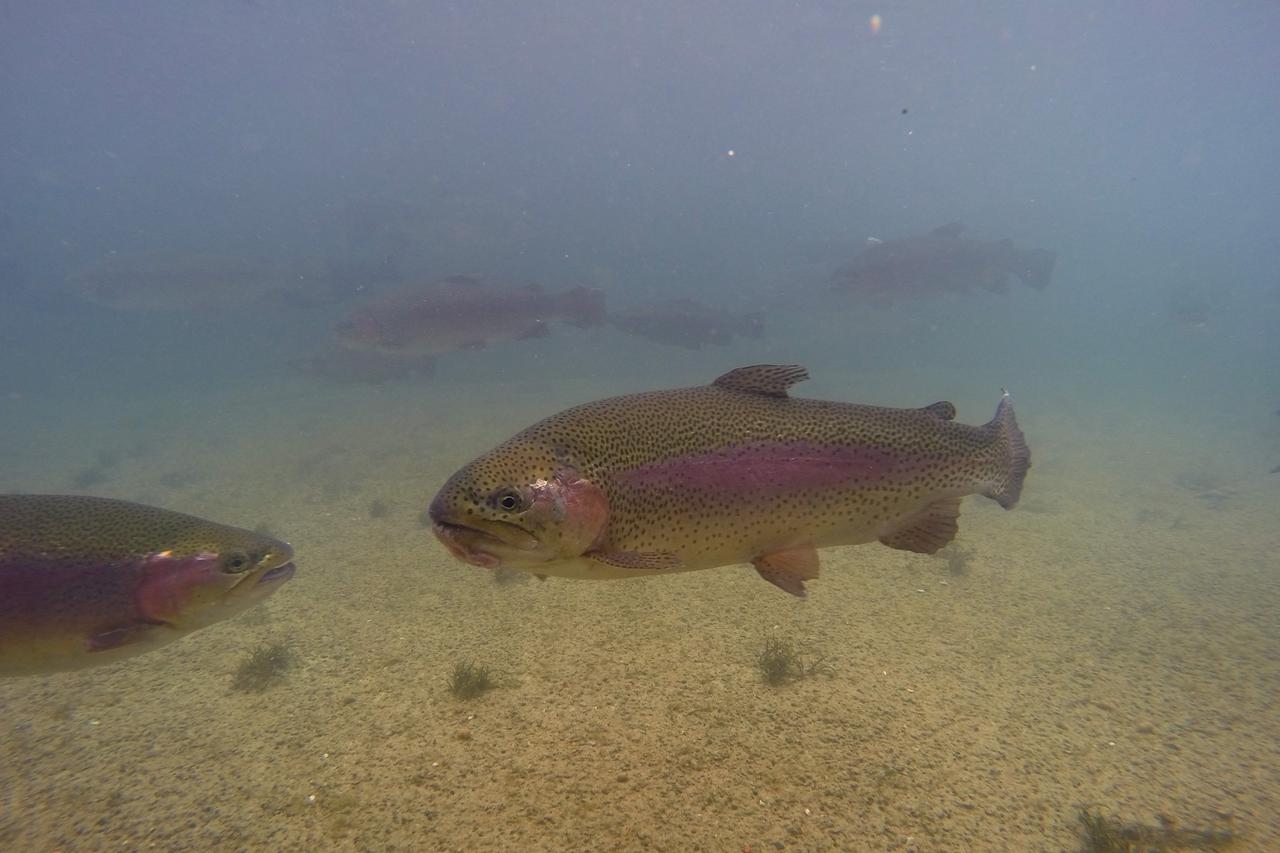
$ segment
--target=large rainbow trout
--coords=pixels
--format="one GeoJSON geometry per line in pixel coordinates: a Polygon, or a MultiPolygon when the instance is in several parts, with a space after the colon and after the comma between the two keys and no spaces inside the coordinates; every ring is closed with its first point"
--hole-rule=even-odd
{"type": "Polygon", "coordinates": [[[1011,509],[1017,502],[1031,458],[1007,394],[990,422],[980,427],[954,423],[955,407],[943,401],[918,409],[897,409],[789,397],[788,387],[808,377],[799,366],[760,365],[733,370],[706,386],[620,396],[574,407],[533,425],[452,475],[429,507],[436,535],[457,558],[479,566],[520,568],[540,575],[592,578],[643,576],[750,562],[765,579],[793,595],[804,596],[804,581],[818,577],[818,548],[878,541],[896,549],[933,554],[955,537],[961,497],[980,493],[1011,509]]]}
{"type": "Polygon", "coordinates": [[[0,494],[0,676],[77,669],[139,654],[238,613],[270,595],[294,573],[291,546],[267,536],[167,510],[111,499],[81,496],[0,494]]]}

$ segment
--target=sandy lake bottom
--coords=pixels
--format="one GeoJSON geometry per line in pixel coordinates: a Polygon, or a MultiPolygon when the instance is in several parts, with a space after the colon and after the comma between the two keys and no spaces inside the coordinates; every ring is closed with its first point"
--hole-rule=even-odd
{"type": "MultiPolygon", "coordinates": [[[[418,519],[434,490],[460,464],[543,414],[617,390],[586,382],[559,389],[494,387],[267,388],[180,400],[160,419],[138,401],[114,400],[92,425],[58,415],[62,405],[32,397],[4,402],[22,440],[6,444],[0,490],[62,493],[96,469],[103,478],[83,490],[161,505],[244,526],[265,525],[295,545],[299,574],[264,606],[142,657],[100,669],[0,682],[0,847],[13,850],[187,849],[660,850],[1076,850],[1079,808],[1094,806],[1125,820],[1234,829],[1250,850],[1280,849],[1280,531],[1280,475],[1267,475],[1258,451],[1280,451],[1276,436],[1238,423],[1164,418],[1115,402],[1018,401],[1035,460],[1021,506],[1009,513],[978,497],[965,500],[956,563],[872,545],[823,551],[823,575],[799,602],[740,567],[631,581],[497,580],[487,571],[453,562],[418,519]],[[771,635],[828,664],[829,671],[774,688],[763,683],[754,658],[771,635]],[[254,648],[284,643],[296,662],[279,682],[257,693],[233,689],[235,672],[254,648]],[[466,702],[448,693],[447,675],[460,659],[492,667],[500,687],[466,702]]],[[[957,401],[966,422],[987,420],[993,395],[957,401]]],[[[863,388],[849,399],[886,402],[863,388]]]]}

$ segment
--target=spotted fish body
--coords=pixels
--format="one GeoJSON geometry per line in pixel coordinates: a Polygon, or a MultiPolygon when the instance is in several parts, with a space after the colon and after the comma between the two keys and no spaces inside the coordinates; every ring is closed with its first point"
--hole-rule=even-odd
{"type": "Polygon", "coordinates": [[[915,409],[898,409],[789,397],[787,388],[808,376],[800,367],[763,365],[734,370],[706,386],[615,397],[572,408],[531,426],[453,475],[429,508],[437,536],[457,557],[477,565],[521,568],[543,575],[596,578],[628,577],[751,562],[765,579],[798,596],[819,571],[816,548],[878,541],[895,548],[933,554],[955,536],[961,497],[981,493],[1010,508],[1017,502],[1030,457],[1007,395],[992,421],[980,427],[956,423],[950,402],[915,409]]]}
{"type": "Polygon", "coordinates": [[[171,511],[118,500],[83,496],[0,494],[0,676],[76,669],[132,656],[177,639],[190,632],[236,614],[268,596],[293,574],[291,546],[270,537],[171,511]]]}

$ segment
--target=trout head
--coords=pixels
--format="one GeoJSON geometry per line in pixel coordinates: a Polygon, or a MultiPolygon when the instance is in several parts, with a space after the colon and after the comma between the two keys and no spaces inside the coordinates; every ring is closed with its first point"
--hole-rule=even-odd
{"type": "Polygon", "coordinates": [[[185,634],[235,615],[268,597],[293,575],[292,550],[287,543],[244,531],[227,531],[244,535],[150,554],[145,558],[140,580],[133,594],[139,615],[151,622],[165,625],[185,634]]]}
{"type": "Polygon", "coordinates": [[[470,564],[490,568],[506,567],[537,572],[542,564],[576,558],[598,545],[608,521],[608,499],[598,485],[584,478],[572,467],[552,464],[533,474],[519,473],[517,467],[497,464],[484,456],[456,473],[433,499],[429,509],[435,535],[455,557],[470,564]]]}

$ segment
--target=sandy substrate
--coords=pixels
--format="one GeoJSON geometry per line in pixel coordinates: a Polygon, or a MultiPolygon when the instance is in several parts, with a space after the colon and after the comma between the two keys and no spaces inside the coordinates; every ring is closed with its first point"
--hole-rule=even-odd
{"type": "MultiPolygon", "coordinates": [[[[873,546],[829,550],[808,601],[792,600],[742,567],[634,581],[497,583],[486,571],[453,563],[417,520],[430,495],[455,467],[537,416],[614,389],[583,383],[549,391],[544,387],[328,388],[310,385],[190,400],[165,420],[134,418],[126,400],[93,425],[68,421],[38,399],[7,403],[25,438],[7,445],[0,490],[63,491],[88,466],[106,477],[85,491],[140,500],[251,527],[262,522],[295,544],[299,575],[262,608],[149,655],[102,669],[0,682],[0,848],[16,850],[184,849],[1075,850],[1078,808],[1094,804],[1126,820],[1234,827],[1250,850],[1280,849],[1280,534],[1275,523],[1280,477],[1255,468],[1258,437],[1235,424],[1191,424],[1116,406],[1021,405],[1036,462],[1021,507],[1008,514],[984,499],[966,500],[959,542],[969,557],[960,575],[943,560],[873,546]],[[827,659],[833,672],[779,687],[763,685],[753,657],[770,634],[827,659]],[[287,642],[300,662],[283,682],[259,694],[233,691],[232,676],[249,651],[269,642],[287,642]],[[464,658],[494,667],[503,686],[474,701],[457,701],[445,688],[450,668],[464,658]],[[372,501],[386,502],[386,517],[370,518],[372,501]]],[[[962,420],[985,421],[995,398],[960,401],[962,420]]]]}

